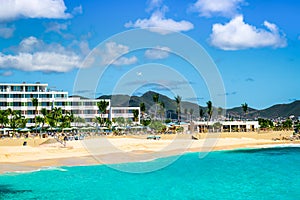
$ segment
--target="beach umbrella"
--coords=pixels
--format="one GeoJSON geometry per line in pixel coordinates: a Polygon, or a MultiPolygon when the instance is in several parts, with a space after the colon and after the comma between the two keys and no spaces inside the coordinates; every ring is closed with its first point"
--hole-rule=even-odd
{"type": "Polygon", "coordinates": [[[59,129],[54,127],[50,127],[46,130],[55,131],[59,130],[59,129]]]}
{"type": "Polygon", "coordinates": [[[19,129],[18,131],[23,132],[28,132],[32,130],[28,128],[21,128],[23,129],[19,129]]]}
{"type": "Polygon", "coordinates": [[[74,129],[72,128],[64,128],[61,130],[66,131],[72,131],[74,129]]]}

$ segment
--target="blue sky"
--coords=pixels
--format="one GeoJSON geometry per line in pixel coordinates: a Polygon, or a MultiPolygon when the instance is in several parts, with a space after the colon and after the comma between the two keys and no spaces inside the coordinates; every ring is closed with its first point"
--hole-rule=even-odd
{"type": "MultiPolygon", "coordinates": [[[[180,94],[186,100],[193,100],[203,106],[210,98],[208,87],[202,77],[197,76],[192,66],[173,53],[170,47],[157,44],[157,49],[149,49],[131,52],[132,47],[125,44],[112,41],[103,44],[107,39],[118,33],[138,28],[160,27],[185,34],[203,47],[213,60],[219,71],[224,84],[225,92],[221,94],[226,98],[226,104],[228,108],[239,106],[246,101],[250,107],[259,108],[265,108],[278,103],[287,103],[300,99],[300,86],[299,82],[300,68],[300,12],[300,2],[292,0],[175,0],[134,0],[130,1],[116,0],[87,1],[77,0],[16,0],[10,1],[0,0],[0,74],[1,82],[47,82],[51,88],[61,89],[73,93],[73,87],[79,71],[84,70],[82,63],[93,49],[102,43],[105,48],[99,55],[104,62],[110,66],[105,72],[93,96],[112,93],[113,86],[124,77],[131,80],[130,84],[135,84],[136,91],[132,94],[140,94],[150,89],[166,94],[172,98],[175,94],[180,94]],[[157,83],[141,81],[143,65],[146,74],[155,71],[157,63],[166,67],[169,71],[173,69],[186,78],[181,80],[176,74],[171,78],[161,72],[162,76],[157,83]],[[190,84],[196,93],[195,98],[185,94],[185,84],[190,84]],[[112,56],[121,56],[112,63],[112,56]],[[125,77],[128,72],[137,75],[125,77]]],[[[158,31],[157,34],[168,35],[168,32],[158,31]]],[[[130,83],[124,83],[124,93],[132,93],[126,91],[125,85],[130,83]]],[[[155,75],[146,78],[152,79],[155,75]]]]}

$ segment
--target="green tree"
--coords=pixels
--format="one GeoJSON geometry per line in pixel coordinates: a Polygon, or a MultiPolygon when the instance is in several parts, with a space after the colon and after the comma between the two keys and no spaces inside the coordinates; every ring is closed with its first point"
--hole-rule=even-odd
{"type": "Polygon", "coordinates": [[[184,112],[186,120],[188,119],[188,109],[186,108],[184,108],[184,112]]]}
{"type": "Polygon", "coordinates": [[[61,122],[60,127],[62,128],[66,128],[71,127],[71,122],[75,121],[74,120],[74,115],[70,112],[67,111],[64,115],[61,116],[60,120],[61,122]]]}
{"type": "Polygon", "coordinates": [[[258,120],[260,128],[264,128],[262,129],[269,128],[274,128],[274,125],[272,121],[268,119],[259,118],[258,120]]]}
{"type": "Polygon", "coordinates": [[[37,113],[37,108],[39,103],[37,98],[32,98],[31,102],[32,100],[32,104],[35,108],[35,110],[34,115],[35,115],[34,119],[35,123],[35,129],[37,134],[37,119],[36,121],[37,113]]]}
{"type": "Polygon", "coordinates": [[[133,111],[134,121],[135,122],[139,121],[138,120],[139,114],[139,110],[133,110],[132,113],[133,111]]]}
{"type": "Polygon", "coordinates": [[[213,102],[209,101],[205,104],[207,104],[207,112],[209,117],[208,121],[210,121],[213,113],[213,108],[212,103],[213,102]]]}
{"type": "Polygon", "coordinates": [[[242,104],[241,104],[244,114],[245,120],[246,118],[246,117],[248,110],[248,104],[246,103],[242,104]]]}
{"type": "Polygon", "coordinates": [[[76,125],[74,126],[78,126],[78,123],[85,124],[86,123],[85,119],[80,117],[81,116],[75,116],[74,119],[74,121],[76,125]]]}
{"type": "Polygon", "coordinates": [[[190,115],[190,119],[192,122],[193,118],[194,109],[192,108],[191,107],[189,111],[190,115]]]}
{"type": "Polygon", "coordinates": [[[37,116],[36,118],[36,122],[38,125],[46,123],[45,122],[45,118],[41,116],[37,116]]]}
{"type": "Polygon", "coordinates": [[[49,112],[46,108],[42,108],[41,111],[42,116],[40,116],[44,119],[41,120],[42,125],[41,130],[43,130],[44,126],[47,122],[47,115],[49,112]]]}
{"type": "Polygon", "coordinates": [[[141,118],[145,118],[144,117],[146,111],[146,107],[144,102],[141,102],[140,104],[141,118]]]}
{"type": "Polygon", "coordinates": [[[119,117],[115,119],[115,120],[119,127],[120,126],[124,126],[125,124],[125,119],[123,117],[119,117]]]}
{"type": "Polygon", "coordinates": [[[222,115],[223,111],[223,108],[222,107],[218,107],[217,111],[218,115],[219,120],[220,119],[222,115]]]}
{"type": "Polygon", "coordinates": [[[293,124],[292,120],[290,119],[285,120],[282,124],[283,128],[289,130],[292,128],[293,124]]]}
{"type": "Polygon", "coordinates": [[[155,112],[154,117],[156,120],[157,116],[157,107],[159,100],[159,94],[156,93],[152,95],[154,96],[152,97],[153,99],[154,104],[155,102],[155,112]]]}
{"type": "Polygon", "coordinates": [[[151,122],[149,126],[149,127],[157,132],[162,132],[167,129],[166,128],[166,127],[161,121],[157,120],[155,120],[151,122]]]}
{"type": "Polygon", "coordinates": [[[180,124],[181,116],[181,103],[182,97],[178,95],[175,97],[176,105],[177,105],[176,108],[177,116],[178,120],[178,124],[180,124]]]}
{"type": "Polygon", "coordinates": [[[9,121],[10,128],[14,129],[13,130],[14,133],[16,129],[20,127],[20,123],[22,118],[21,111],[17,110],[12,110],[10,116],[11,114],[11,117],[9,121]]]}
{"type": "Polygon", "coordinates": [[[204,116],[204,114],[205,114],[203,109],[199,106],[199,112],[200,120],[202,120],[204,116]]]}
{"type": "Polygon", "coordinates": [[[159,112],[161,120],[164,121],[165,113],[165,106],[164,102],[159,102],[159,112]]]}
{"type": "Polygon", "coordinates": [[[151,118],[147,117],[148,118],[144,118],[141,120],[141,124],[144,126],[148,126],[151,122],[151,118]]]}
{"type": "Polygon", "coordinates": [[[100,125],[101,127],[104,123],[103,114],[106,113],[107,107],[109,106],[109,102],[104,100],[99,101],[101,102],[97,102],[97,106],[100,114],[100,120],[98,117],[98,121],[100,121],[100,125]]]}
{"type": "MultiPolygon", "coordinates": [[[[51,111],[51,115],[50,113],[51,118],[53,121],[52,126],[53,124],[54,122],[54,126],[57,127],[59,122],[60,122],[62,115],[62,109],[57,107],[54,107],[51,111]]],[[[49,125],[51,126],[50,123],[49,125]]]]}
{"type": "Polygon", "coordinates": [[[9,122],[8,114],[9,116],[9,114],[7,110],[0,110],[0,127],[5,127],[9,122]]]}

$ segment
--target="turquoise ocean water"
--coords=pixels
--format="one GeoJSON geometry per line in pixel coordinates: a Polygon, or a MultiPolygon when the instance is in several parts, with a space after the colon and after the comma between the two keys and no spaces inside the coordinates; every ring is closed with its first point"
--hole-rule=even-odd
{"type": "MultiPolygon", "coordinates": [[[[300,199],[300,147],[286,147],[282,148],[272,148],[211,152],[205,158],[199,159],[199,153],[191,153],[183,155],[175,162],[167,167],[150,173],[140,174],[134,174],[117,171],[107,166],[65,167],[57,168],[50,168],[34,172],[26,173],[13,173],[5,174],[0,176],[0,199],[119,199],[236,199],[270,199],[274,200],[279,199],[300,199]]],[[[145,163],[133,163],[121,164],[125,167],[138,167],[143,168],[150,164],[154,164],[171,158],[165,158],[145,163]]]]}

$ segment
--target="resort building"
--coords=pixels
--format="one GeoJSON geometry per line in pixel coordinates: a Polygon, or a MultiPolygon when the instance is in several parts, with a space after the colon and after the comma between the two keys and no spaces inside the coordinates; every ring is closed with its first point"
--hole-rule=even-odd
{"type": "Polygon", "coordinates": [[[258,130],[259,128],[259,122],[257,121],[218,121],[220,122],[215,121],[211,121],[207,122],[203,121],[197,121],[192,123],[195,131],[202,132],[204,132],[208,130],[213,132],[217,131],[226,132],[253,132],[258,130]]]}
{"type": "MultiPolygon", "coordinates": [[[[27,126],[34,126],[35,108],[32,103],[33,98],[38,98],[37,115],[40,115],[43,108],[50,110],[55,107],[63,109],[63,114],[68,111],[72,113],[76,116],[83,118],[89,125],[95,125],[94,120],[96,116],[100,116],[97,103],[102,100],[96,99],[91,99],[85,98],[78,96],[69,96],[67,91],[52,90],[48,88],[48,84],[40,83],[27,83],[23,82],[18,84],[16,83],[0,83],[0,109],[5,110],[9,108],[13,110],[20,110],[22,115],[28,118],[27,126]]],[[[103,118],[107,118],[111,120],[120,117],[127,119],[131,119],[135,123],[140,123],[140,117],[134,120],[133,110],[138,110],[138,113],[140,113],[140,107],[111,107],[110,100],[108,99],[104,101],[110,102],[105,113],[101,115],[103,118]]]]}

